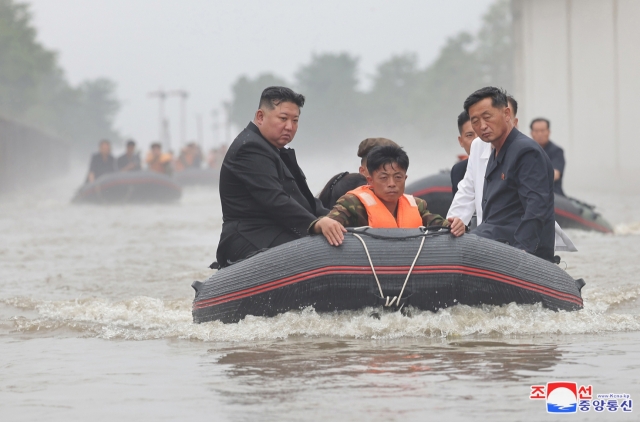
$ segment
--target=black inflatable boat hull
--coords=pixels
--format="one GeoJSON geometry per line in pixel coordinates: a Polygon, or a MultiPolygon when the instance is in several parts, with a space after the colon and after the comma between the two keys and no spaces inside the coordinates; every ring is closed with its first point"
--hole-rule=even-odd
{"type": "MultiPolygon", "coordinates": [[[[593,207],[574,199],[555,194],[555,217],[558,224],[564,229],[576,229],[606,233],[613,233],[613,228],[593,207]]],[[[425,177],[407,186],[405,191],[410,194],[424,199],[427,203],[430,211],[442,216],[446,216],[453,200],[453,196],[450,177],[450,172],[444,171],[437,174],[425,177]]]]}
{"type": "MultiPolygon", "coordinates": [[[[361,309],[383,303],[362,244],[352,233],[346,233],[343,245],[339,247],[330,246],[322,236],[307,237],[269,250],[219,271],[203,283],[194,282],[193,286],[196,291],[192,312],[195,323],[217,320],[227,323],[239,321],[248,315],[271,316],[291,310],[312,306],[319,312],[361,309]]],[[[456,239],[448,233],[427,236],[404,293],[402,303],[419,309],[433,311],[459,304],[475,306],[480,305],[528,304],[541,303],[549,309],[573,311],[583,307],[580,290],[584,282],[574,280],[556,265],[506,245],[468,234],[456,239]]],[[[386,236],[413,237],[401,239],[382,239],[361,235],[367,245],[385,296],[398,296],[420,244],[422,232],[418,229],[369,229],[369,233],[386,236]]]]}
{"type": "Polygon", "coordinates": [[[193,186],[197,185],[208,186],[217,186],[219,179],[219,169],[201,169],[193,168],[174,173],[174,180],[181,186],[193,186]]]}
{"type": "Polygon", "coordinates": [[[182,188],[169,177],[165,175],[149,171],[139,171],[135,172],[121,172],[104,175],[93,182],[81,187],[72,202],[81,203],[113,204],[118,203],[162,203],[178,201],[182,193],[182,188]]]}

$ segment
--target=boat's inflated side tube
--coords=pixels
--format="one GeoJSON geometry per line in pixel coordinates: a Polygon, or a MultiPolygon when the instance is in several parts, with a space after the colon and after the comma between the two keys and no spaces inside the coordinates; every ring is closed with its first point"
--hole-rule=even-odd
{"type": "Polygon", "coordinates": [[[267,316],[311,306],[318,312],[353,310],[378,306],[403,291],[399,305],[434,311],[458,304],[473,305],[501,305],[510,303],[527,304],[542,303],[545,307],[556,310],[576,310],[582,308],[581,284],[557,266],[518,249],[469,234],[456,238],[445,231],[426,234],[420,229],[369,229],[362,233],[348,232],[341,247],[331,247],[322,236],[307,237],[270,249],[251,258],[220,270],[203,283],[193,283],[196,294],[193,304],[193,317],[195,322],[213,321],[236,322],[248,315],[267,316]],[[380,284],[379,288],[371,270],[372,261],[380,284]],[[415,258],[415,265],[403,290],[403,285],[415,258]],[[360,240],[355,234],[359,235],[368,247],[369,259],[360,240]]]}

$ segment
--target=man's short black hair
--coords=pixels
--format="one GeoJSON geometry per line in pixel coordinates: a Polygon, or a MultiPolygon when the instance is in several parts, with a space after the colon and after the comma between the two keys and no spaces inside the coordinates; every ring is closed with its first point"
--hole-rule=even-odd
{"type": "Polygon", "coordinates": [[[367,169],[372,177],[373,176],[373,172],[389,164],[397,164],[397,166],[406,171],[409,165],[409,159],[405,151],[401,147],[389,145],[390,146],[379,146],[372,149],[367,156],[367,169]]]}
{"type": "Polygon", "coordinates": [[[512,109],[514,119],[517,115],[518,107],[518,104],[514,97],[510,95],[508,95],[507,98],[508,102],[512,109]]]}
{"type": "Polygon", "coordinates": [[[155,142],[150,145],[150,146],[151,149],[156,148],[160,148],[161,150],[162,146],[161,143],[157,142],[155,142]]]}
{"type": "Polygon", "coordinates": [[[459,115],[457,119],[459,134],[462,135],[462,129],[465,123],[469,122],[470,120],[468,113],[464,111],[459,114],[459,115]]]}
{"type": "Polygon", "coordinates": [[[110,141],[106,139],[103,139],[99,141],[99,145],[106,144],[111,145],[111,142],[110,141]]]}
{"type": "Polygon", "coordinates": [[[541,117],[533,119],[530,125],[530,128],[532,131],[534,123],[539,122],[546,122],[547,126],[547,129],[550,129],[550,122],[549,120],[541,117]]]}
{"type": "Polygon", "coordinates": [[[295,92],[289,88],[280,86],[271,86],[265,89],[264,89],[260,97],[259,108],[265,107],[271,110],[283,102],[291,102],[295,104],[300,108],[304,107],[305,100],[304,96],[295,92]]]}
{"type": "Polygon", "coordinates": [[[478,90],[471,94],[464,102],[464,110],[468,113],[471,106],[472,106],[486,98],[491,98],[492,102],[492,106],[498,108],[508,107],[508,101],[506,91],[500,88],[494,87],[486,87],[478,90]]]}
{"type": "Polygon", "coordinates": [[[127,147],[134,146],[134,148],[136,144],[134,140],[131,139],[127,141],[126,145],[127,147]]]}

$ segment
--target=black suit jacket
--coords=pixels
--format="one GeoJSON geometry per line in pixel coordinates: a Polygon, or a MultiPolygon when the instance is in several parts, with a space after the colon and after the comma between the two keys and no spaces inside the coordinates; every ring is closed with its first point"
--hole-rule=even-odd
{"type": "Polygon", "coordinates": [[[268,142],[260,133],[256,125],[250,123],[233,142],[229,148],[221,166],[219,187],[223,216],[223,226],[217,253],[218,263],[226,262],[225,248],[240,236],[247,240],[257,249],[269,248],[277,237],[285,232],[297,237],[306,236],[309,225],[318,217],[329,213],[312,194],[308,187],[305,176],[297,162],[294,150],[286,148],[279,150],[268,142]]]}
{"type": "Polygon", "coordinates": [[[483,196],[483,221],[472,233],[488,238],[504,242],[547,260],[552,260],[554,255],[555,225],[553,181],[553,167],[547,155],[537,143],[514,128],[508,136],[497,157],[493,151],[489,159],[485,176],[483,196]]]}
{"type": "Polygon", "coordinates": [[[450,177],[451,175],[452,190],[454,197],[458,190],[458,185],[460,181],[464,178],[467,168],[468,162],[468,158],[457,163],[452,167],[450,177]]]}

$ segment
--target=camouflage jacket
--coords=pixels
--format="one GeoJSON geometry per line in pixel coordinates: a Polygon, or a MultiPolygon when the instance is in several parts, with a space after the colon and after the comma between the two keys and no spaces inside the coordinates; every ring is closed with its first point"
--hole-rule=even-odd
{"type": "MultiPolygon", "coordinates": [[[[360,227],[369,225],[367,212],[364,206],[360,200],[356,195],[347,193],[338,200],[333,208],[327,216],[339,222],[345,227],[360,227]]],[[[427,208],[427,202],[420,198],[415,197],[416,203],[423,222],[423,226],[449,226],[449,222],[439,215],[430,213],[427,208]]],[[[309,227],[309,232],[312,233],[312,229],[318,219],[311,223],[309,227]]]]}

